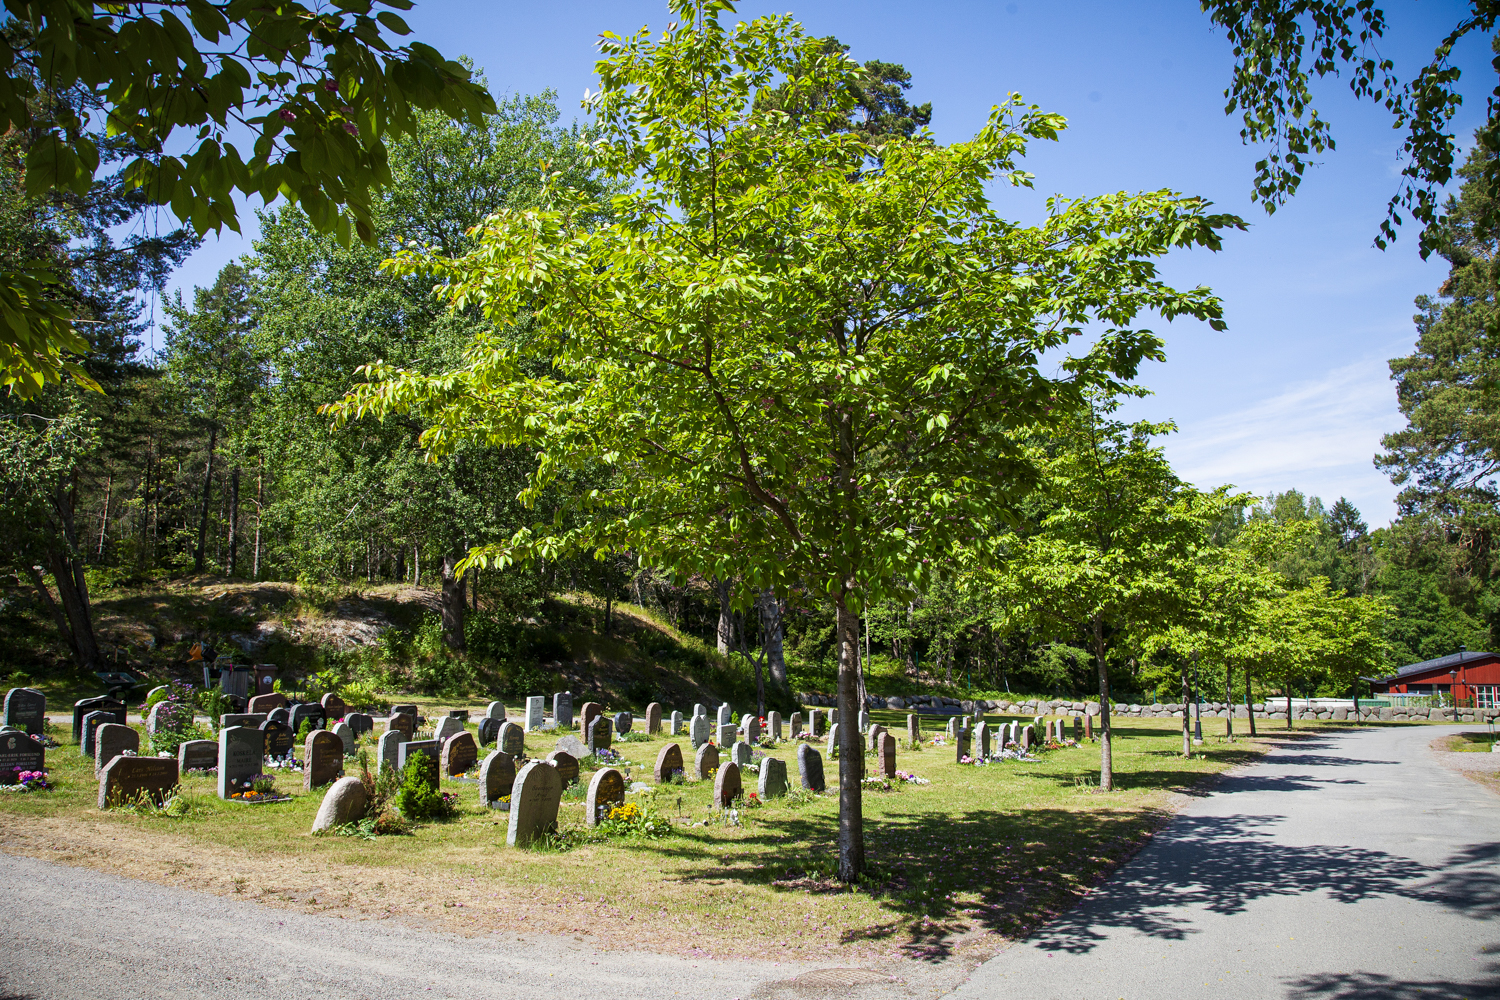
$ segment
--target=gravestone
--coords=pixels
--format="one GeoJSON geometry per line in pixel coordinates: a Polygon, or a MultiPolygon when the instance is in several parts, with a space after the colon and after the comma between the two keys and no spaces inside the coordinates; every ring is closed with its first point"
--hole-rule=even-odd
{"type": "Polygon", "coordinates": [[[45,746],[22,731],[0,732],[0,784],[17,784],[19,771],[45,771],[45,746]]]}
{"type": "Polygon", "coordinates": [[[525,752],[524,740],[525,734],[521,726],[513,722],[507,721],[500,726],[497,736],[497,748],[502,750],[518,758],[523,757],[525,752]]]}
{"type": "Polygon", "coordinates": [[[579,758],[567,750],[556,749],[549,753],[545,759],[547,763],[557,769],[561,778],[564,789],[578,782],[580,774],[579,758]]]}
{"type": "Polygon", "coordinates": [[[241,727],[221,728],[217,745],[217,789],[220,798],[227,799],[234,793],[247,790],[251,779],[262,772],[263,764],[264,732],[259,728],[241,727]]]}
{"type": "Polygon", "coordinates": [[[336,693],[327,693],[319,700],[325,714],[325,719],[332,720],[339,720],[344,718],[347,713],[347,706],[343,699],[336,693]]]}
{"type": "Polygon", "coordinates": [[[584,735],[586,740],[594,719],[602,715],[602,706],[595,702],[585,702],[582,706],[579,714],[580,730],[584,735]]]}
{"type": "Polygon", "coordinates": [[[669,735],[676,736],[680,736],[684,734],[684,719],[681,712],[674,710],[671,714],[670,719],[670,730],[669,735]]]}
{"type": "Polygon", "coordinates": [[[689,734],[691,745],[696,749],[706,744],[710,738],[709,727],[710,723],[706,716],[696,716],[690,721],[689,734]]]}
{"type": "Polygon", "coordinates": [[[299,732],[304,722],[308,723],[313,730],[321,730],[325,728],[327,717],[322,705],[303,703],[291,708],[289,723],[294,733],[299,732]]]}
{"type": "Polygon", "coordinates": [[[861,709],[858,714],[857,723],[859,733],[863,734],[867,732],[869,728],[869,714],[867,710],[861,709]]]}
{"type": "Polygon", "coordinates": [[[287,707],[287,697],[278,691],[266,694],[259,694],[250,698],[247,703],[246,712],[252,714],[269,714],[272,710],[287,707]]]}
{"type": "Polygon", "coordinates": [[[74,703],[72,729],[73,739],[80,743],[82,739],[82,722],[85,716],[96,711],[103,712],[111,717],[104,720],[126,725],[126,706],[119,700],[105,696],[97,696],[80,700],[74,703]]]}
{"type": "Polygon", "coordinates": [[[918,715],[910,712],[907,716],[907,736],[909,741],[913,743],[921,743],[920,719],[918,715]]]}
{"type": "Polygon", "coordinates": [[[696,751],[693,772],[694,780],[705,780],[711,776],[720,764],[718,747],[711,743],[705,743],[696,751]]]}
{"type": "Polygon", "coordinates": [[[800,784],[803,788],[820,793],[825,790],[823,758],[811,744],[804,743],[798,747],[797,760],[800,784]]]}
{"type": "Polygon", "coordinates": [[[968,756],[970,752],[970,744],[969,731],[960,729],[954,739],[955,745],[955,762],[961,762],[963,757],[968,756]]]}
{"type": "Polygon", "coordinates": [[[993,741],[993,745],[996,752],[1003,751],[1007,745],[1007,739],[1008,727],[1004,723],[997,725],[993,741]]]}
{"type": "Polygon", "coordinates": [[[1026,726],[1019,729],[1018,745],[1022,752],[1028,752],[1032,745],[1034,731],[1032,726],[1026,726]]]}
{"type": "Polygon", "coordinates": [[[443,741],[440,759],[442,773],[450,777],[466,774],[473,769],[478,760],[478,747],[472,733],[465,731],[454,735],[443,741]]]}
{"type": "Polygon", "coordinates": [[[456,719],[450,718],[444,718],[437,721],[434,731],[433,740],[440,743],[452,736],[465,731],[463,723],[456,719]]]}
{"type": "Polygon", "coordinates": [[[210,740],[188,740],[179,744],[178,753],[179,773],[184,774],[190,771],[205,771],[218,767],[218,744],[210,740]]]}
{"type": "Polygon", "coordinates": [[[98,808],[103,809],[134,802],[143,797],[149,797],[157,806],[161,806],[179,784],[178,762],[172,758],[118,756],[109,762],[99,775],[98,808]]]}
{"type": "Polygon", "coordinates": [[[828,732],[825,748],[825,752],[829,759],[834,759],[835,751],[840,749],[839,740],[839,727],[836,725],[830,725],[828,732]]]}
{"type": "Polygon", "coordinates": [[[258,728],[264,735],[264,755],[269,758],[282,759],[292,755],[295,747],[295,733],[287,724],[269,719],[258,728]]]}
{"type": "Polygon", "coordinates": [[[303,791],[309,791],[335,781],[343,772],[344,757],[342,740],[327,730],[315,730],[306,737],[304,752],[304,776],[303,791]]]}
{"type": "Polygon", "coordinates": [[[1091,740],[1093,737],[1093,715],[1085,715],[1083,718],[1084,734],[1084,738],[1091,740]]]}
{"type": "Polygon", "coordinates": [[[454,719],[465,724],[469,721],[470,711],[466,709],[454,709],[447,712],[447,718],[454,719]]]}
{"type": "Polygon", "coordinates": [[[1073,718],[1073,739],[1079,743],[1084,739],[1083,728],[1084,724],[1082,715],[1075,715],[1073,718]]]}
{"type": "Polygon", "coordinates": [[[896,738],[888,732],[883,732],[877,750],[877,774],[882,777],[893,779],[896,775],[896,738]]]}
{"type": "Polygon", "coordinates": [[[622,736],[630,732],[633,726],[633,714],[627,711],[623,711],[616,714],[613,718],[613,724],[615,732],[622,736]]]}
{"type": "Polygon", "coordinates": [[[731,761],[722,765],[714,779],[713,804],[720,809],[730,808],[733,803],[742,796],[742,785],[739,766],[731,761]]]}
{"type": "Polygon", "coordinates": [[[613,727],[610,720],[602,714],[594,718],[587,732],[588,748],[591,754],[611,746],[613,727]]]}
{"type": "Polygon", "coordinates": [[[753,745],[759,742],[760,736],[760,725],[759,718],[751,713],[746,713],[742,720],[741,731],[746,742],[753,745]]]}
{"type": "Polygon", "coordinates": [[[227,713],[219,716],[219,729],[236,726],[248,726],[254,729],[267,720],[267,715],[260,713],[227,713]]]}
{"type": "Polygon", "coordinates": [[[659,751],[653,772],[655,780],[659,784],[669,781],[675,773],[681,774],[684,770],[684,761],[680,746],[675,743],[669,743],[659,751]]]}
{"type": "Polygon", "coordinates": [[[152,704],[152,699],[160,692],[164,698],[170,689],[168,685],[159,685],[150,689],[147,693],[145,701],[148,705],[152,704]]]}
{"type": "Polygon", "coordinates": [[[329,731],[340,739],[343,745],[343,751],[346,756],[354,753],[356,745],[356,737],[351,727],[345,721],[338,721],[329,731]]]}
{"type": "Polygon", "coordinates": [[[645,712],[645,727],[647,735],[655,735],[660,732],[662,711],[660,704],[656,701],[647,705],[645,712]]]}
{"type": "Polygon", "coordinates": [[[625,783],[621,771],[611,767],[604,767],[595,772],[590,782],[585,799],[585,820],[588,827],[596,826],[599,821],[607,817],[610,810],[624,804],[625,783]]]}
{"type": "Polygon", "coordinates": [[[387,768],[397,768],[399,761],[399,747],[408,740],[406,734],[399,729],[388,731],[380,736],[378,748],[377,774],[387,768]]]}
{"type": "Polygon", "coordinates": [[[490,752],[485,758],[480,768],[479,784],[481,805],[490,808],[496,807],[501,799],[511,795],[516,773],[514,757],[502,751],[496,750],[490,752]]]}
{"type": "Polygon", "coordinates": [[[975,727],[973,735],[974,747],[978,756],[982,759],[988,760],[991,755],[991,735],[988,724],[980,721],[975,727]]]}
{"type": "Polygon", "coordinates": [[[558,769],[542,761],[532,761],[521,769],[514,782],[507,834],[507,842],[510,846],[523,847],[556,830],[562,785],[558,769]]]}
{"type": "Polygon", "coordinates": [[[796,712],[791,714],[789,721],[789,734],[791,739],[796,740],[801,734],[803,727],[803,722],[801,712],[796,712]]]}
{"type": "Polygon", "coordinates": [[[718,742],[721,746],[726,747],[732,746],[738,739],[739,733],[739,728],[732,724],[725,724],[718,727],[718,742]]]}
{"type": "Polygon", "coordinates": [[[760,800],[765,801],[785,795],[788,790],[787,768],[785,762],[776,758],[764,758],[761,763],[757,790],[760,800]]]}
{"type": "Polygon", "coordinates": [[[880,735],[886,731],[882,725],[878,724],[874,724],[869,727],[867,735],[867,749],[873,752],[878,749],[880,735]]]}
{"type": "Polygon", "coordinates": [[[345,714],[344,721],[357,738],[374,730],[374,720],[369,714],[356,712],[345,714]]]}
{"type": "Polygon", "coordinates": [[[505,707],[501,701],[493,701],[488,704],[485,717],[500,722],[505,721],[506,717],[505,707]]]}
{"type": "Polygon", "coordinates": [[[767,717],[767,726],[770,738],[776,742],[780,742],[783,737],[783,723],[780,713],[775,711],[770,711],[767,717]]]}
{"type": "Polygon", "coordinates": [[[315,833],[331,831],[344,824],[356,821],[362,817],[366,809],[368,794],[360,778],[351,776],[338,779],[328,787],[310,830],[315,833]]]}
{"type": "Polygon", "coordinates": [[[824,732],[824,714],[816,709],[810,710],[809,721],[809,727],[812,737],[816,739],[822,736],[824,732]]]}
{"type": "Polygon", "coordinates": [[[419,717],[418,707],[413,703],[391,705],[390,713],[395,714],[407,714],[413,717],[414,722],[419,717]]]}
{"type": "Polygon", "coordinates": [[[732,709],[726,702],[720,706],[717,711],[717,726],[721,728],[732,723],[732,709]]]}
{"type": "Polygon", "coordinates": [[[266,716],[268,720],[277,722],[284,725],[290,725],[291,711],[288,707],[280,707],[271,710],[266,716]]]}
{"type": "Polygon", "coordinates": [[[545,696],[527,696],[525,706],[525,730],[530,731],[541,731],[544,721],[545,696]]]}
{"type": "Polygon", "coordinates": [[[554,693],[553,700],[553,716],[555,725],[559,728],[567,728],[573,725],[573,704],[571,692],[554,693]]]}
{"type": "Polygon", "coordinates": [[[478,728],[478,742],[483,746],[488,746],[497,742],[499,731],[504,721],[488,716],[481,719],[478,728]]]}
{"type": "Polygon", "coordinates": [[[958,717],[950,717],[946,725],[946,734],[949,739],[955,738],[961,729],[958,717]]]}
{"type": "Polygon", "coordinates": [[[4,701],[3,724],[21,729],[29,734],[41,734],[45,717],[46,698],[41,692],[27,688],[12,688],[7,693],[4,701]]]}
{"type": "Polygon", "coordinates": [[[421,759],[425,761],[424,774],[433,790],[437,790],[439,786],[440,760],[441,745],[435,740],[405,742],[399,745],[397,766],[404,776],[409,762],[414,759],[421,759]]]}
{"type": "Polygon", "coordinates": [[[82,735],[80,751],[83,755],[92,758],[95,753],[95,735],[98,728],[105,724],[124,724],[118,721],[118,714],[112,711],[92,711],[85,716],[82,721],[82,735]]]}
{"type": "Polygon", "coordinates": [[[104,723],[97,728],[94,735],[95,751],[95,775],[97,776],[109,762],[124,752],[140,753],[140,735],[134,728],[114,723],[104,723]]]}
{"type": "Polygon", "coordinates": [[[731,760],[742,769],[751,763],[752,757],[752,750],[750,744],[742,742],[736,742],[733,746],[731,752],[731,760]]]}

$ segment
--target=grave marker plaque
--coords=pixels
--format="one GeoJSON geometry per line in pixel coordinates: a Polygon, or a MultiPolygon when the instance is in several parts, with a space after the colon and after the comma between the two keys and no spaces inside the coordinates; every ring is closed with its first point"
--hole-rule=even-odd
{"type": "Polygon", "coordinates": [[[718,747],[711,743],[704,743],[696,752],[693,774],[694,780],[705,780],[711,777],[720,764],[718,747]]]}
{"type": "Polygon", "coordinates": [[[109,762],[126,751],[139,754],[140,746],[140,734],[131,727],[114,723],[103,723],[94,732],[95,754],[95,771],[96,777],[109,762]]]}
{"type": "Polygon", "coordinates": [[[443,742],[440,762],[444,774],[451,777],[465,774],[473,769],[478,760],[478,746],[472,734],[466,731],[450,736],[443,742]]]}
{"type": "Polygon", "coordinates": [[[715,777],[713,799],[713,804],[722,809],[730,808],[736,800],[742,796],[742,785],[739,766],[731,761],[722,765],[715,777]]]}
{"type": "Polygon", "coordinates": [[[454,719],[466,724],[469,719],[469,710],[465,709],[454,709],[447,712],[447,718],[454,719]]]}
{"type": "Polygon", "coordinates": [[[570,728],[573,723],[573,702],[571,692],[554,693],[553,700],[553,716],[556,727],[561,728],[570,728]]]}
{"type": "Polygon", "coordinates": [[[761,800],[765,801],[785,795],[789,788],[786,763],[778,758],[765,758],[761,763],[757,792],[761,800]]]}
{"type": "Polygon", "coordinates": [[[304,776],[303,791],[309,791],[331,783],[343,775],[344,745],[340,738],[327,730],[315,730],[306,737],[304,752],[304,776]]]}
{"type": "Polygon", "coordinates": [[[98,808],[103,809],[133,802],[145,795],[158,806],[162,805],[179,783],[178,762],[172,758],[117,756],[99,774],[98,808]]]}
{"type": "Polygon", "coordinates": [[[498,748],[515,757],[524,757],[524,731],[518,724],[507,721],[500,726],[498,732],[498,748]]]}
{"type": "Polygon", "coordinates": [[[269,719],[259,727],[264,736],[264,756],[272,758],[283,759],[293,754],[295,743],[295,733],[288,724],[269,719]]]}
{"type": "Polygon", "coordinates": [[[556,768],[565,788],[578,782],[580,775],[580,770],[577,756],[567,750],[557,749],[547,755],[545,762],[556,768]]]}
{"type": "Polygon", "coordinates": [[[499,804],[499,800],[511,795],[516,773],[514,758],[502,751],[496,750],[489,753],[481,764],[479,781],[481,805],[495,809],[499,804]]]}
{"type": "Polygon", "coordinates": [[[24,730],[28,734],[41,734],[45,717],[46,698],[41,692],[27,688],[12,688],[7,692],[4,703],[4,724],[24,730]]]}
{"type": "Polygon", "coordinates": [[[265,734],[262,729],[246,727],[229,727],[220,730],[217,748],[217,789],[220,798],[227,799],[234,793],[247,790],[251,779],[262,772],[265,734]]]}
{"type": "Polygon", "coordinates": [[[218,744],[210,740],[188,740],[179,744],[178,753],[179,774],[185,774],[190,771],[205,771],[218,767],[218,744]]]}
{"type": "Polygon", "coordinates": [[[658,784],[670,781],[674,774],[682,774],[684,770],[684,761],[680,746],[675,743],[669,743],[660,750],[657,756],[653,773],[655,779],[658,784]]]}
{"type": "Polygon", "coordinates": [[[656,735],[661,729],[662,708],[658,702],[652,702],[647,705],[645,712],[645,727],[647,735],[656,735]]]}
{"type": "Polygon", "coordinates": [[[586,825],[590,827],[596,826],[601,819],[607,818],[610,810],[624,804],[625,783],[621,771],[611,767],[605,767],[595,772],[590,782],[585,801],[585,815],[586,825]]]}
{"type": "Polygon", "coordinates": [[[0,784],[17,784],[19,771],[45,771],[45,747],[39,742],[20,732],[0,733],[0,784]]]}
{"type": "Polygon", "coordinates": [[[820,793],[825,790],[824,770],[822,757],[812,745],[804,743],[798,747],[797,758],[799,779],[803,788],[820,793]]]}
{"type": "Polygon", "coordinates": [[[556,830],[558,809],[562,790],[561,778],[556,767],[541,761],[532,761],[523,767],[517,775],[513,788],[506,842],[511,846],[523,847],[556,830]]]}

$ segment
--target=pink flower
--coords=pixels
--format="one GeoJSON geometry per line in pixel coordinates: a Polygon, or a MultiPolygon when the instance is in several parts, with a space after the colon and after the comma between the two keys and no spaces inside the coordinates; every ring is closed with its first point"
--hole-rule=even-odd
{"type": "Polygon", "coordinates": [[[323,86],[325,90],[331,92],[336,92],[338,89],[338,83],[334,80],[326,80],[323,86]]]}
{"type": "Polygon", "coordinates": [[[278,114],[285,122],[291,122],[296,120],[296,113],[288,109],[282,109],[278,114]]]}
{"type": "Polygon", "coordinates": [[[358,128],[353,123],[345,122],[342,127],[349,135],[358,136],[358,128]]]}

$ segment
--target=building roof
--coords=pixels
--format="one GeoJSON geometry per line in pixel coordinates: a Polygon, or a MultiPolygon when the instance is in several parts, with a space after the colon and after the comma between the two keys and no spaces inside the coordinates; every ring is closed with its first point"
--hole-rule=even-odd
{"type": "Polygon", "coordinates": [[[1486,658],[1493,660],[1500,659],[1497,654],[1481,651],[1464,651],[1403,666],[1394,674],[1384,678],[1378,679],[1378,683],[1390,683],[1409,676],[1437,672],[1445,673],[1458,667],[1461,663],[1467,665],[1478,662],[1486,658]]]}

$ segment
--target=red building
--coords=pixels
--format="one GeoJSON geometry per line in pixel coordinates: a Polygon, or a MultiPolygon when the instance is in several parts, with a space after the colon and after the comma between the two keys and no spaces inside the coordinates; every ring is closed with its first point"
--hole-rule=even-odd
{"type": "Polygon", "coordinates": [[[1488,652],[1472,652],[1462,649],[1457,653],[1401,667],[1396,674],[1380,679],[1371,679],[1373,693],[1403,693],[1421,695],[1452,694],[1456,703],[1482,708],[1500,708],[1500,655],[1488,652]]]}

